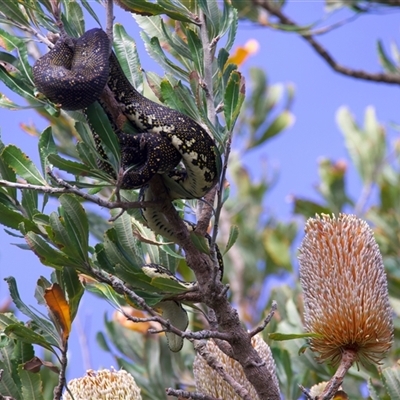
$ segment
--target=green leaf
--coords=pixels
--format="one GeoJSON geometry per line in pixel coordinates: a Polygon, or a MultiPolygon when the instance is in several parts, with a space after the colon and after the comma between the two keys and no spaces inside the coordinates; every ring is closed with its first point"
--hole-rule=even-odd
{"type": "Polygon", "coordinates": [[[159,289],[159,292],[170,294],[177,294],[182,293],[188,290],[188,286],[187,286],[183,283],[181,283],[178,281],[171,279],[159,277],[153,277],[150,282],[153,287],[159,289]]]}
{"type": "Polygon", "coordinates": [[[141,36],[144,42],[146,49],[149,54],[165,71],[169,72],[178,79],[188,82],[188,72],[183,69],[175,64],[165,55],[159,40],[158,37],[154,37],[150,38],[143,32],[141,32],[141,36]]]}
{"type": "Polygon", "coordinates": [[[83,164],[63,158],[56,154],[51,154],[48,156],[48,160],[54,167],[72,174],[76,176],[80,176],[91,175],[93,171],[92,169],[83,164]]]}
{"type": "Polygon", "coordinates": [[[228,241],[225,249],[223,253],[224,256],[236,242],[239,235],[239,230],[238,226],[234,225],[233,224],[230,228],[228,241]]]}
{"type": "Polygon", "coordinates": [[[190,232],[190,236],[191,240],[196,248],[200,251],[205,254],[210,255],[210,249],[208,244],[208,240],[204,237],[199,235],[194,232],[190,232]]]}
{"type": "Polygon", "coordinates": [[[80,6],[77,2],[73,1],[68,1],[65,14],[70,27],[72,28],[75,34],[79,37],[83,35],[85,31],[85,23],[84,16],[82,10],[80,6]]]}
{"type": "Polygon", "coordinates": [[[119,171],[120,159],[121,153],[119,143],[116,135],[112,128],[109,120],[98,102],[93,102],[86,110],[86,115],[90,125],[99,136],[101,140],[103,148],[108,158],[108,162],[112,165],[115,171],[119,171]]]}
{"type": "MultiPolygon", "coordinates": [[[[32,93],[33,85],[32,75],[31,71],[31,67],[28,60],[28,53],[26,43],[15,35],[5,30],[0,28],[0,43],[2,47],[9,51],[17,50],[18,54],[18,63],[13,62],[13,66],[18,67],[18,71],[20,75],[17,81],[20,81],[24,86],[29,87],[29,92],[32,93]]],[[[10,74],[9,77],[13,78],[10,74]]],[[[0,70],[4,70],[1,67],[0,70]]]]}
{"type": "Polygon", "coordinates": [[[267,140],[275,136],[285,129],[291,126],[294,122],[294,117],[292,113],[288,110],[284,110],[283,112],[278,115],[261,135],[260,137],[250,144],[248,148],[253,148],[258,146],[263,143],[267,140]]]}
{"type": "Polygon", "coordinates": [[[314,217],[317,214],[331,214],[331,210],[328,208],[314,202],[296,197],[294,200],[294,208],[293,213],[302,215],[306,218],[314,217]]]}
{"type": "Polygon", "coordinates": [[[237,71],[232,71],[228,81],[224,98],[224,114],[228,131],[232,131],[240,112],[245,96],[245,90],[244,79],[241,74],[237,71]]]}
{"type": "Polygon", "coordinates": [[[290,334],[288,334],[282,333],[274,332],[276,333],[271,333],[267,336],[272,340],[279,341],[283,341],[296,339],[317,338],[322,338],[323,336],[319,334],[313,333],[290,334]]]}
{"type": "Polygon", "coordinates": [[[71,195],[62,195],[59,199],[63,209],[63,215],[65,222],[65,226],[74,244],[79,252],[81,258],[84,262],[88,262],[88,248],[89,228],[86,214],[82,205],[77,199],[77,198],[71,195]]]}
{"type": "Polygon", "coordinates": [[[374,107],[367,107],[365,112],[364,129],[359,128],[349,110],[342,106],[337,113],[337,122],[345,138],[345,142],[350,156],[360,176],[364,183],[370,183],[375,181],[379,178],[379,174],[385,156],[386,148],[386,135],[385,128],[377,121],[374,107]]]}
{"type": "Polygon", "coordinates": [[[2,378],[0,382],[0,392],[2,396],[9,396],[15,400],[22,400],[21,390],[16,380],[12,375],[12,371],[9,364],[1,360],[2,357],[0,355],[0,367],[3,371],[2,378]]]}
{"type": "MultiPolygon", "coordinates": [[[[143,264],[144,256],[142,248],[140,243],[133,233],[133,226],[131,217],[127,213],[123,213],[114,223],[114,229],[117,234],[118,244],[123,252],[127,260],[132,260],[134,264],[138,266],[143,264]]],[[[118,214],[119,210],[114,210],[110,213],[114,216],[118,214]]]]}
{"type": "Polygon", "coordinates": [[[21,223],[24,223],[25,229],[34,231],[39,233],[37,226],[30,220],[26,218],[21,214],[17,212],[12,210],[6,206],[0,202],[0,222],[1,224],[13,229],[18,230],[21,223]]]}
{"type": "Polygon", "coordinates": [[[379,59],[382,66],[386,71],[392,74],[399,74],[400,70],[396,67],[388,57],[385,51],[381,40],[377,40],[377,47],[379,59]]]}
{"type": "MultiPolygon", "coordinates": [[[[189,322],[186,310],[182,306],[181,304],[175,301],[164,301],[158,305],[162,310],[162,314],[164,319],[169,320],[171,324],[182,331],[185,331],[187,327],[189,322]]],[[[181,351],[183,344],[183,338],[171,332],[166,331],[165,334],[167,338],[168,346],[172,352],[176,352],[181,351]]]]}
{"type": "Polygon", "coordinates": [[[381,400],[381,398],[378,394],[375,388],[373,387],[372,380],[370,377],[367,382],[367,384],[369,395],[371,398],[371,400],[381,400]]]}
{"type": "Polygon", "coordinates": [[[171,18],[175,20],[186,22],[196,22],[193,18],[192,14],[181,4],[177,2],[172,3],[158,0],[158,4],[149,2],[145,0],[120,0],[119,2],[121,7],[130,12],[141,15],[154,16],[162,14],[166,14],[171,18]]]}
{"type": "Polygon", "coordinates": [[[57,154],[57,148],[53,136],[52,132],[52,128],[53,127],[49,126],[42,132],[40,136],[38,145],[40,158],[42,169],[43,174],[46,174],[46,168],[48,165],[47,157],[51,154],[57,154]]]}
{"type": "MultiPolygon", "coordinates": [[[[31,219],[32,219],[34,214],[38,213],[38,192],[33,190],[25,190],[23,191],[22,192],[22,198],[21,203],[27,216],[31,219]]],[[[25,224],[25,229],[30,228],[28,229],[35,230],[36,232],[36,227],[31,223],[27,225],[25,224]]]]}
{"type": "Polygon", "coordinates": [[[204,75],[204,65],[203,48],[202,43],[197,33],[191,29],[187,29],[187,38],[188,46],[190,50],[193,61],[194,61],[195,69],[200,75],[204,75]]]}
{"type": "Polygon", "coordinates": [[[124,303],[123,298],[112,289],[112,287],[107,284],[98,282],[94,282],[92,283],[86,284],[85,288],[90,292],[100,296],[101,297],[109,301],[110,304],[117,308],[118,308],[124,303]]]}
{"type": "Polygon", "coordinates": [[[19,6],[18,2],[10,1],[5,1],[2,5],[2,7],[1,12],[5,15],[6,15],[10,22],[11,23],[21,25],[27,27],[29,27],[29,23],[26,17],[21,10],[19,6]]]}
{"type": "Polygon", "coordinates": [[[398,366],[390,368],[385,368],[382,372],[383,377],[385,382],[385,386],[391,400],[400,400],[400,369],[398,366]]]}
{"type": "Polygon", "coordinates": [[[136,42],[127,34],[122,24],[114,24],[114,49],[123,71],[125,75],[136,90],[142,93],[143,87],[143,75],[141,71],[141,67],[139,57],[137,51],[136,42]]]}
{"type": "Polygon", "coordinates": [[[22,341],[25,343],[35,344],[40,346],[52,352],[54,352],[53,348],[42,335],[36,333],[31,329],[27,327],[20,323],[15,324],[11,324],[5,328],[4,333],[8,336],[14,339],[22,341]]]}
{"type": "Polygon", "coordinates": [[[237,9],[230,4],[231,3],[225,1],[224,6],[222,20],[223,25],[222,26],[219,34],[220,36],[224,35],[227,30],[228,32],[226,42],[224,47],[228,53],[231,49],[235,41],[237,31],[238,27],[238,13],[237,9]]]}
{"type": "Polygon", "coordinates": [[[15,279],[12,277],[6,277],[5,280],[9,287],[10,295],[15,305],[18,309],[22,313],[32,319],[37,325],[41,332],[43,336],[43,341],[48,343],[50,346],[55,346],[60,348],[59,337],[53,325],[48,321],[38,316],[28,307],[22,301],[20,297],[15,279]]]}
{"type": "Polygon", "coordinates": [[[42,264],[44,265],[53,267],[57,269],[61,269],[66,266],[71,265],[70,261],[63,253],[58,251],[54,248],[49,245],[41,236],[36,234],[37,233],[29,232],[25,235],[25,239],[31,249],[39,258],[42,264]]]}
{"type": "Polygon", "coordinates": [[[74,268],[63,268],[62,271],[63,282],[65,286],[68,296],[68,300],[71,316],[71,321],[73,321],[77,313],[81,298],[84,292],[84,289],[79,279],[77,272],[74,268]]]}
{"type": "Polygon", "coordinates": [[[9,145],[4,148],[2,155],[3,158],[7,163],[15,172],[29,183],[42,186],[48,185],[42,176],[28,156],[23,153],[19,148],[13,145],[9,145]]]}
{"type": "Polygon", "coordinates": [[[43,391],[43,385],[40,374],[31,372],[24,369],[23,365],[18,366],[18,373],[21,379],[22,392],[24,399],[28,400],[43,400],[42,389],[43,391]]]}
{"type": "Polygon", "coordinates": [[[216,0],[198,0],[198,4],[201,9],[204,13],[206,17],[207,24],[207,28],[209,33],[209,37],[210,41],[220,34],[220,27],[221,13],[216,0]]]}

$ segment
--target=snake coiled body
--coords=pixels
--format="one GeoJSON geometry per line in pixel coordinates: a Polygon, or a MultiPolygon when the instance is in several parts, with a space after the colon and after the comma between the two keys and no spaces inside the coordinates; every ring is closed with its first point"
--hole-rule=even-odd
{"type": "Polygon", "coordinates": [[[79,38],[60,38],[52,50],[37,61],[33,68],[34,81],[39,91],[62,108],[68,110],[80,110],[98,100],[106,84],[110,88],[122,112],[129,120],[139,135],[120,134],[119,139],[121,146],[123,169],[130,170],[125,174],[121,187],[128,189],[139,188],[148,182],[154,174],[161,173],[172,200],[180,198],[202,198],[216,183],[219,176],[221,161],[215,141],[199,124],[184,114],[154,102],[141,95],[130,83],[124,74],[115,54],[109,51],[109,39],[102,29],[92,29],[79,38]],[[136,153],[147,146],[147,155],[154,155],[158,150],[163,156],[150,160],[145,156],[140,168],[129,168],[137,163],[130,159],[129,152],[136,153]],[[184,171],[174,169],[180,161],[184,164],[184,171]]]}

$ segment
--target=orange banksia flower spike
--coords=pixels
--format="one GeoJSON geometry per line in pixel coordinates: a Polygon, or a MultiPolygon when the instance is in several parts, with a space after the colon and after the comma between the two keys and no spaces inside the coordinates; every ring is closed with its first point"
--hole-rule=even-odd
{"type": "Polygon", "coordinates": [[[392,345],[393,337],[393,318],[388,295],[387,280],[380,252],[372,231],[366,222],[353,215],[340,214],[337,218],[326,215],[318,216],[307,221],[305,229],[306,234],[299,249],[300,280],[303,290],[305,331],[320,335],[310,339],[310,349],[318,354],[317,359],[321,362],[328,361],[334,365],[340,364],[338,371],[344,375],[355,361],[363,364],[380,362],[392,345]],[[347,367],[342,366],[345,362],[347,367]]]}

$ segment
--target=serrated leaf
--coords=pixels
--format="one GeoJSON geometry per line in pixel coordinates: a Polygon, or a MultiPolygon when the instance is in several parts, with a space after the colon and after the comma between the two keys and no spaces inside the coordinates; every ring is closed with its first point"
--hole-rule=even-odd
{"type": "Polygon", "coordinates": [[[46,339],[41,335],[35,332],[31,329],[27,327],[20,323],[15,324],[11,324],[5,328],[4,333],[8,336],[14,339],[22,341],[25,343],[35,344],[40,346],[54,353],[54,349],[46,339]]]}
{"type": "Polygon", "coordinates": [[[22,393],[24,399],[37,400],[44,400],[42,393],[43,385],[40,374],[31,372],[24,369],[23,365],[19,365],[18,369],[18,373],[21,379],[22,393]]]}
{"type": "Polygon", "coordinates": [[[4,396],[9,396],[13,399],[18,400],[22,400],[22,396],[20,388],[17,384],[16,379],[14,379],[11,373],[11,369],[6,362],[1,361],[1,356],[0,359],[0,367],[3,371],[2,376],[0,383],[0,393],[4,396]]]}
{"type": "Polygon", "coordinates": [[[41,236],[36,234],[33,232],[29,232],[25,235],[25,239],[29,246],[32,251],[38,256],[40,260],[43,265],[50,266],[59,269],[71,264],[68,258],[62,253],[58,251],[49,245],[41,236]]]}
{"type": "Polygon", "coordinates": [[[9,145],[4,148],[2,153],[2,157],[7,163],[15,172],[29,183],[36,185],[44,186],[48,185],[36,167],[26,154],[24,154],[19,148],[14,145],[9,145]]]}
{"type": "MultiPolygon", "coordinates": [[[[21,203],[28,218],[32,219],[33,215],[38,212],[38,192],[33,190],[26,190],[22,191],[22,198],[21,203]]],[[[28,229],[37,231],[37,227],[32,227],[33,224],[31,222],[27,226],[24,222],[25,228],[26,229],[28,229]]]]}
{"type": "Polygon", "coordinates": [[[119,169],[121,152],[118,140],[116,135],[112,128],[109,120],[98,102],[93,102],[86,110],[86,115],[89,122],[92,128],[99,136],[101,140],[103,148],[106,153],[108,160],[113,167],[116,172],[119,169]]]}
{"type": "Polygon", "coordinates": [[[173,5],[165,2],[159,1],[160,4],[154,3],[149,2],[145,0],[120,0],[119,5],[127,11],[144,16],[154,16],[162,14],[166,14],[172,19],[181,21],[186,22],[197,22],[193,19],[192,15],[183,5],[176,2],[175,1],[173,5]]]}
{"type": "Polygon", "coordinates": [[[5,1],[2,5],[2,7],[1,12],[5,15],[6,15],[10,22],[27,27],[29,27],[29,22],[19,7],[19,6],[18,2],[9,1],[5,1]]]}
{"type": "Polygon", "coordinates": [[[142,31],[141,36],[144,42],[146,49],[149,54],[164,70],[169,72],[178,79],[188,82],[188,73],[180,67],[174,63],[165,55],[159,40],[158,37],[154,37],[150,38],[146,36],[142,31]]]}
{"type": "Polygon", "coordinates": [[[235,243],[239,235],[239,230],[238,226],[234,225],[233,224],[230,228],[228,241],[225,249],[223,255],[225,255],[235,243]]]}
{"type": "Polygon", "coordinates": [[[382,372],[382,373],[387,391],[391,400],[400,400],[400,369],[397,365],[396,367],[389,368],[385,368],[382,372]]]}
{"type": "Polygon", "coordinates": [[[18,230],[21,223],[25,224],[24,225],[26,230],[30,230],[39,233],[37,226],[30,220],[26,218],[21,214],[5,206],[4,204],[0,203],[0,223],[3,225],[13,229],[18,230]]]}
{"type": "Polygon", "coordinates": [[[88,175],[92,173],[92,169],[83,164],[73,161],[68,160],[56,154],[52,154],[48,156],[48,160],[54,167],[72,174],[76,176],[83,176],[88,175]]]}
{"type": "Polygon", "coordinates": [[[194,62],[195,70],[203,76],[204,74],[204,61],[203,48],[202,43],[197,33],[191,29],[187,29],[187,43],[191,53],[192,58],[194,62]]]}
{"type": "Polygon", "coordinates": [[[75,34],[74,36],[78,36],[79,37],[83,35],[85,31],[85,23],[84,16],[82,10],[80,6],[77,2],[73,1],[68,1],[65,14],[70,27],[72,28],[75,34]]]}
{"type": "Polygon", "coordinates": [[[240,73],[235,70],[230,74],[227,85],[224,97],[224,114],[227,127],[228,131],[231,131],[233,128],[239,115],[245,96],[245,90],[244,79],[240,73]]]}
{"type": "Polygon", "coordinates": [[[63,215],[65,222],[65,226],[71,239],[72,239],[78,250],[82,261],[87,262],[88,260],[88,250],[89,228],[86,214],[82,205],[77,199],[77,198],[71,195],[61,195],[59,200],[63,208],[63,215]]]}
{"type": "Polygon", "coordinates": [[[77,313],[80,302],[84,292],[84,289],[79,279],[79,276],[74,268],[63,268],[62,273],[64,286],[68,294],[68,300],[71,316],[71,321],[73,321],[77,313]]]}
{"type": "Polygon", "coordinates": [[[143,87],[143,75],[141,71],[141,67],[137,50],[136,43],[126,32],[122,24],[114,24],[114,46],[115,52],[125,75],[136,90],[142,93],[143,87]]]}
{"type": "Polygon", "coordinates": [[[221,13],[216,0],[198,0],[198,4],[201,9],[207,17],[207,28],[209,35],[210,41],[216,37],[216,36],[221,35],[220,29],[221,13]]]}
{"type": "Polygon", "coordinates": [[[22,301],[19,294],[15,278],[11,277],[4,278],[8,285],[10,294],[10,295],[15,305],[24,315],[28,316],[31,320],[35,322],[40,329],[43,334],[44,341],[48,342],[51,346],[55,346],[59,348],[59,338],[52,324],[48,321],[42,318],[37,315],[28,307],[22,301]]]}
{"type": "Polygon", "coordinates": [[[371,377],[370,379],[369,377],[367,384],[369,395],[371,398],[371,400],[381,400],[381,399],[376,390],[373,386],[371,377]]]}
{"type": "Polygon", "coordinates": [[[57,148],[53,136],[52,132],[52,128],[53,127],[49,126],[41,133],[38,144],[40,158],[42,169],[43,174],[46,174],[46,169],[48,165],[47,157],[51,154],[57,154],[57,148]]]}

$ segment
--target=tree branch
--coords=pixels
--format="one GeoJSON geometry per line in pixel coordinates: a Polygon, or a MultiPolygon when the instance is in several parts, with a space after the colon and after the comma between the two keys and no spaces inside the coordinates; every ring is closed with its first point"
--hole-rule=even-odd
{"type": "Polygon", "coordinates": [[[52,172],[48,172],[57,183],[63,187],[58,187],[35,185],[27,183],[20,183],[12,182],[0,179],[0,187],[7,187],[25,190],[32,190],[44,193],[58,196],[64,194],[74,194],[86,200],[108,209],[120,208],[124,210],[133,208],[160,207],[160,202],[156,200],[152,201],[138,201],[134,202],[118,201],[111,201],[105,200],[97,196],[91,195],[73,186],[59,178],[55,177],[52,172]]]}
{"type": "MultiPolygon", "coordinates": [[[[339,73],[353,78],[370,81],[382,83],[395,84],[400,85],[400,75],[381,73],[372,73],[361,70],[357,70],[346,67],[338,63],[328,51],[318,42],[314,38],[311,33],[300,33],[300,35],[326,62],[334,70],[339,73]]],[[[253,4],[262,7],[270,14],[278,18],[280,23],[294,27],[301,27],[283,13],[279,8],[275,7],[270,0],[253,0],[253,4]]]]}

